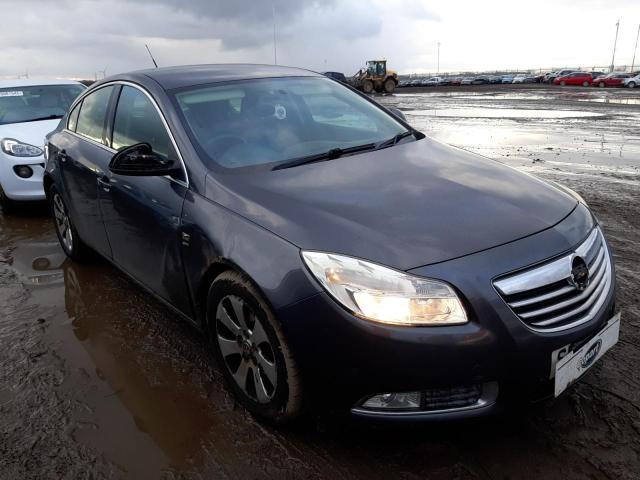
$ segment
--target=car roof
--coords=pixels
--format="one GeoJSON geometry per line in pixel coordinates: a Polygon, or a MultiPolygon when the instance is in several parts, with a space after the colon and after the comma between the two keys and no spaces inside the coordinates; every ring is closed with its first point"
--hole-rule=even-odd
{"type": "Polygon", "coordinates": [[[125,78],[133,80],[145,81],[147,77],[153,79],[165,89],[169,90],[191,86],[238,80],[283,77],[324,77],[319,73],[297,68],[271,65],[247,64],[206,64],[202,65],[176,66],[136,71],[125,75],[111,77],[104,80],[109,81],[125,78]]]}
{"type": "Polygon", "coordinates": [[[25,87],[32,86],[55,85],[73,85],[82,84],[79,82],[70,80],[48,79],[12,79],[10,80],[0,80],[0,88],[25,87]]]}

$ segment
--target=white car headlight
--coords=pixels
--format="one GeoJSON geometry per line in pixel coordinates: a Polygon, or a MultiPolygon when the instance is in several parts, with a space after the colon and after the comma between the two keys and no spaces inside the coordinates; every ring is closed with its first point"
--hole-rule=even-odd
{"type": "Polygon", "coordinates": [[[42,149],[26,143],[21,142],[17,140],[8,138],[3,138],[5,139],[0,140],[0,147],[3,152],[9,155],[19,157],[37,157],[43,154],[43,150],[42,149]]]}
{"type": "Polygon", "coordinates": [[[373,321],[387,324],[413,326],[430,326],[457,325],[467,323],[468,319],[464,307],[454,290],[447,284],[443,282],[411,275],[356,258],[327,253],[303,251],[302,258],[309,269],[329,294],[345,307],[360,317],[373,321]]]}

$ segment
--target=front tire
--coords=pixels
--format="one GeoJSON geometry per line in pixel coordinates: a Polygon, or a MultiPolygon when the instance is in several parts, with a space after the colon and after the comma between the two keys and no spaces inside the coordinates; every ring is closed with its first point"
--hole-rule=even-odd
{"type": "Polygon", "coordinates": [[[362,85],[363,92],[367,94],[371,94],[372,93],[374,89],[374,85],[372,81],[370,80],[365,80],[362,85]]]}
{"type": "Polygon", "coordinates": [[[604,88],[606,86],[604,82],[599,82],[599,86],[600,88],[604,88]]]}
{"type": "Polygon", "coordinates": [[[54,222],[56,233],[61,246],[67,256],[76,262],[83,263],[91,259],[91,250],[81,239],[72,221],[67,207],[61,195],[56,188],[52,186],[48,197],[51,212],[54,222]]]}
{"type": "Polygon", "coordinates": [[[208,334],[215,356],[230,389],[243,406],[254,415],[277,424],[288,423],[299,417],[302,411],[302,392],[301,377],[294,359],[287,345],[281,329],[270,307],[246,276],[229,270],[221,274],[213,283],[208,292],[206,317],[208,334]]]}
{"type": "Polygon", "coordinates": [[[561,81],[560,84],[560,86],[565,86],[566,84],[566,82],[565,81],[561,81]]]}
{"type": "Polygon", "coordinates": [[[389,94],[391,94],[395,91],[396,85],[395,81],[393,79],[389,78],[384,83],[384,91],[389,94]]]}
{"type": "Polygon", "coordinates": [[[628,88],[634,88],[636,87],[636,83],[634,82],[629,82],[627,85],[628,88]]]}

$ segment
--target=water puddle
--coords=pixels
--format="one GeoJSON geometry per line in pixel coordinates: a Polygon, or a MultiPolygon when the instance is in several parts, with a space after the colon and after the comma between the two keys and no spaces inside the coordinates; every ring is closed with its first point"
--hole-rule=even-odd
{"type": "Polygon", "coordinates": [[[592,98],[588,99],[577,99],[581,102],[594,103],[614,104],[629,105],[640,105],[640,98],[592,98]]]}

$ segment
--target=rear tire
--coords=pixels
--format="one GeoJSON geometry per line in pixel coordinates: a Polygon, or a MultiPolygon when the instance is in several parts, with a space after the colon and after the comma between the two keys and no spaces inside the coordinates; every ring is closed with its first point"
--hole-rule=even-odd
{"type": "Polygon", "coordinates": [[[374,85],[372,81],[370,80],[365,80],[362,85],[363,92],[367,94],[371,94],[372,93],[374,89],[374,85]]]}
{"type": "Polygon", "coordinates": [[[71,259],[79,263],[83,263],[89,261],[92,257],[93,252],[81,239],[72,221],[67,207],[61,195],[54,186],[50,187],[48,198],[51,212],[53,219],[57,237],[64,252],[71,259]]]}
{"type": "Polygon", "coordinates": [[[634,88],[636,87],[636,83],[632,81],[631,83],[630,81],[627,85],[628,88],[634,88]]]}
{"type": "Polygon", "coordinates": [[[208,335],[216,360],[222,371],[229,388],[242,405],[255,416],[276,424],[290,423],[302,414],[302,388],[301,377],[294,359],[287,345],[280,326],[268,304],[246,276],[234,271],[226,271],[216,278],[208,291],[206,318],[208,335]]]}
{"type": "Polygon", "coordinates": [[[389,78],[384,83],[384,91],[389,94],[391,94],[395,91],[396,85],[395,81],[393,79],[389,78]]]}
{"type": "Polygon", "coordinates": [[[599,86],[600,88],[604,88],[606,86],[604,82],[599,82],[599,86]]]}
{"type": "Polygon", "coordinates": [[[565,81],[561,81],[560,84],[560,86],[565,86],[566,84],[566,82],[565,81]]]}

